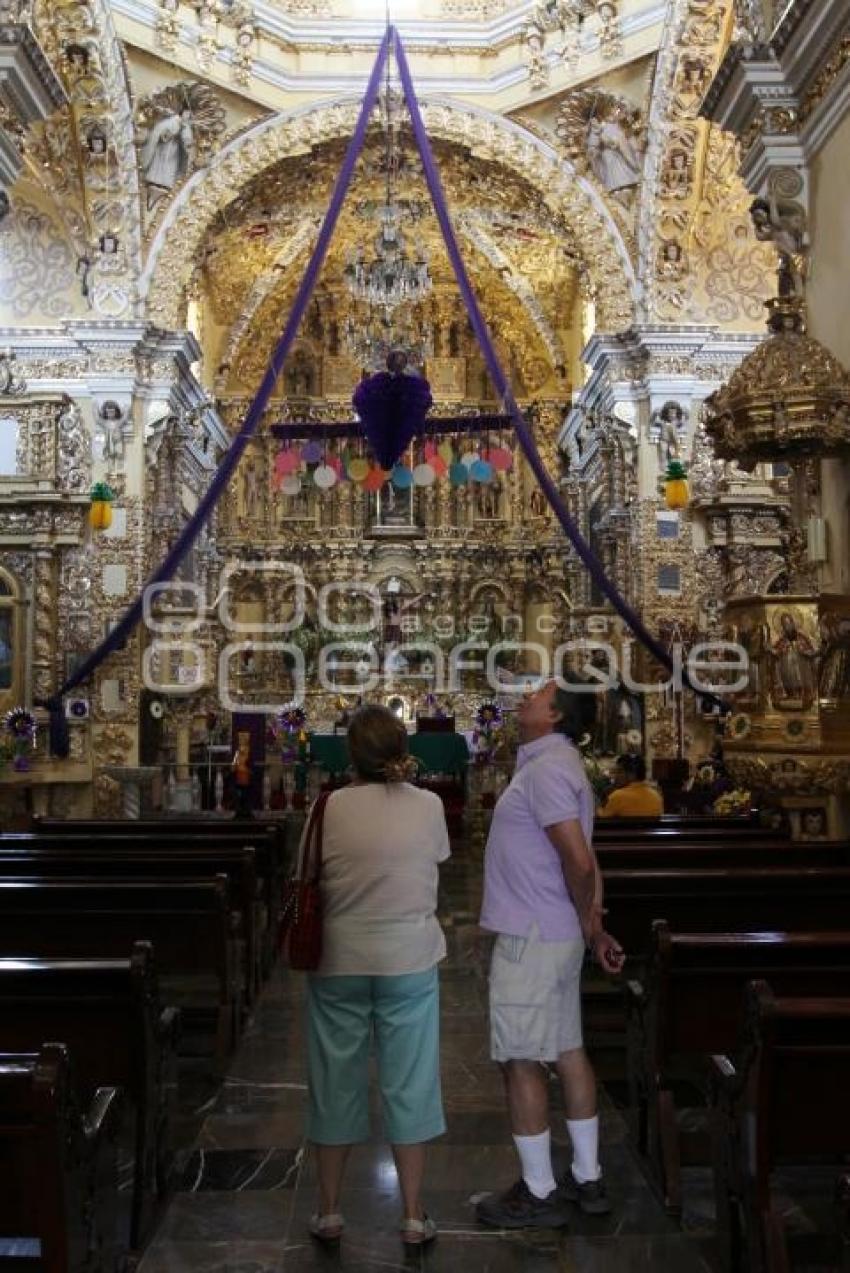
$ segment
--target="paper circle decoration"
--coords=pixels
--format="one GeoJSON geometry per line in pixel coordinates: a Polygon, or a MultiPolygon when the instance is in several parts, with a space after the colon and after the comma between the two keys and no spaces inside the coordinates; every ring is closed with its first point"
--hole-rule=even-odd
{"type": "Polygon", "coordinates": [[[338,480],[336,470],[328,464],[324,464],[317,467],[314,472],[313,477],[314,482],[320,489],[327,490],[334,486],[338,480]]]}
{"type": "Polygon", "coordinates": [[[437,475],[436,471],[432,463],[422,463],[415,466],[412,473],[413,481],[416,486],[426,487],[431,485],[436,481],[437,475]]]}
{"type": "Polygon", "coordinates": [[[454,458],[454,450],[450,441],[446,440],[439,444],[438,451],[439,456],[448,464],[451,464],[454,458]]]}
{"type": "Polygon", "coordinates": [[[289,475],[284,478],[281,487],[283,494],[290,496],[297,495],[301,489],[301,480],[299,476],[295,475],[289,475]]]}
{"type": "Polygon", "coordinates": [[[499,447],[495,447],[490,450],[487,456],[488,461],[496,471],[503,472],[507,472],[512,468],[513,462],[513,457],[511,453],[507,448],[499,447]]]}
{"type": "Polygon", "coordinates": [[[478,459],[470,466],[469,473],[471,480],[482,483],[486,483],[490,482],[493,476],[493,469],[490,463],[482,459],[478,459]]]}
{"type": "Polygon", "coordinates": [[[370,469],[369,463],[366,459],[361,457],[352,459],[348,466],[348,474],[351,480],[357,482],[363,481],[369,473],[370,469]]]}
{"type": "Polygon", "coordinates": [[[457,462],[451,465],[449,469],[449,477],[451,484],[457,486],[467,484],[469,477],[469,470],[463,463],[457,462]]]}
{"type": "Polygon", "coordinates": [[[309,463],[317,463],[321,462],[323,449],[319,441],[311,440],[304,445],[301,452],[301,457],[304,462],[309,463]]]}
{"type": "Polygon", "coordinates": [[[462,454],[460,458],[460,463],[464,465],[467,469],[471,469],[472,465],[480,459],[478,452],[472,451],[467,451],[462,454]]]}
{"type": "Polygon", "coordinates": [[[300,466],[301,462],[300,452],[296,449],[286,449],[277,454],[275,462],[275,471],[284,476],[290,474],[295,473],[300,466]]]}
{"type": "Polygon", "coordinates": [[[391,472],[391,480],[394,486],[398,489],[408,489],[413,483],[413,476],[409,466],[402,464],[396,464],[391,472]]]}
{"type": "Polygon", "coordinates": [[[364,489],[373,492],[380,490],[386,480],[387,476],[385,471],[379,467],[371,468],[363,482],[364,489]]]}
{"type": "Polygon", "coordinates": [[[444,459],[439,454],[434,456],[430,463],[437,477],[440,478],[445,477],[448,472],[448,466],[444,459]]]}

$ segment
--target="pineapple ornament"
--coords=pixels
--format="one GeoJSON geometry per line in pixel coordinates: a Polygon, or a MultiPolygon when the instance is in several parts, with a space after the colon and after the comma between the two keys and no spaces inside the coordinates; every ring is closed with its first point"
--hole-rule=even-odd
{"type": "Polygon", "coordinates": [[[665,477],[665,499],[667,508],[671,510],[679,510],[685,508],[689,501],[689,488],[685,466],[681,461],[674,459],[669,461],[665,477]]]}
{"type": "Polygon", "coordinates": [[[98,482],[93,486],[90,494],[91,504],[89,512],[89,521],[92,528],[96,530],[107,530],[112,523],[113,510],[112,505],[115,495],[110,486],[104,482],[98,482]]]}

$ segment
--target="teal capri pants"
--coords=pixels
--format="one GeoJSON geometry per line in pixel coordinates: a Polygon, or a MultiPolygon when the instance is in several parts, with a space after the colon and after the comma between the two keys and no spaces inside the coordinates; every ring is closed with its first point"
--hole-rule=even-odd
{"type": "Polygon", "coordinates": [[[370,1139],[368,1091],[370,1050],[373,1036],[386,1138],[393,1144],[416,1144],[441,1135],[446,1129],[441,1098],[439,1056],[439,982],[437,965],[427,971],[393,976],[341,975],[307,977],[309,1096],[307,1135],[314,1143],[331,1145],[352,1144],[370,1139]]]}

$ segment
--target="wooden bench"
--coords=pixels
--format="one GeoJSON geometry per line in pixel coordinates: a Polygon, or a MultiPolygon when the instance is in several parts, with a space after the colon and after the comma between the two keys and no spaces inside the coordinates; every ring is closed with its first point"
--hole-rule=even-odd
{"type": "Polygon", "coordinates": [[[73,1059],[76,1088],[86,1103],[100,1087],[121,1087],[132,1108],[134,1177],[130,1232],[130,1247],[140,1248],[155,1212],[155,1201],[165,1195],[170,1168],[170,1123],[176,1099],[176,1044],[179,1013],[173,1008],[161,1008],[152,950],[148,943],[136,942],[128,959],[92,960],[0,959],[0,1052],[35,1051],[45,1039],[60,1039],[73,1059]]]}
{"type": "Polygon", "coordinates": [[[255,849],[216,844],[189,848],[181,846],[149,847],[142,839],[98,838],[86,842],[72,837],[58,841],[36,838],[26,842],[0,839],[0,878],[41,876],[45,878],[124,879],[173,881],[210,879],[222,874],[228,877],[231,937],[237,946],[245,999],[252,1003],[260,984],[260,954],[257,932],[268,924],[265,900],[258,898],[255,849]]]}
{"type": "Polygon", "coordinates": [[[184,1009],[183,1045],[191,1027],[213,1025],[215,1062],[222,1065],[237,1037],[241,1014],[241,987],[229,938],[228,883],[226,875],[207,881],[119,881],[47,880],[36,877],[0,881],[0,956],[54,958],[124,958],[136,940],[152,943],[164,997],[184,1009]]]}
{"type": "Polygon", "coordinates": [[[683,1084],[695,1090],[697,1103],[705,1105],[707,1056],[733,1050],[741,1033],[741,998],[748,980],[765,977],[781,994],[837,994],[850,988],[850,932],[674,933],[664,920],[653,924],[652,953],[645,980],[627,982],[628,1016],[628,1068],[631,1120],[639,1150],[648,1156],[662,1189],[665,1205],[674,1212],[682,1209],[681,1160],[706,1161],[706,1148],[695,1138],[683,1137],[678,1130],[676,1092],[683,1084]]]}
{"type": "Polygon", "coordinates": [[[104,823],[51,823],[38,821],[34,832],[7,834],[0,837],[0,846],[36,840],[45,847],[59,847],[65,844],[89,847],[138,842],[158,852],[174,849],[185,851],[193,849],[202,854],[214,847],[224,849],[252,848],[254,852],[259,904],[257,910],[255,930],[258,973],[267,976],[277,952],[277,934],[284,877],[288,871],[288,857],[284,850],[282,833],[273,828],[257,827],[250,823],[189,822],[181,829],[179,823],[119,821],[104,823]]]}
{"type": "Polygon", "coordinates": [[[847,923],[850,904],[850,867],[742,868],[604,870],[606,926],[620,941],[629,957],[645,958],[650,950],[653,920],[665,918],[673,931],[689,932],[804,931],[842,931],[847,923]]]}
{"type": "MultiPolygon", "coordinates": [[[[115,1242],[118,1178],[116,1139],[120,1118],[120,1100],[115,1088],[99,1088],[83,1111],[78,1104],[69,1075],[68,1053],[61,1045],[45,1044],[37,1054],[0,1054],[0,1263],[8,1265],[3,1253],[26,1251],[41,1258],[26,1261],[45,1273],[114,1273],[116,1262],[115,1242]]],[[[23,1268],[23,1260],[12,1257],[8,1262],[23,1268]]]]}
{"type": "MultiPolygon", "coordinates": [[[[733,833],[738,831],[747,832],[768,831],[756,817],[724,817],[708,814],[687,814],[665,813],[658,817],[630,816],[599,820],[610,826],[615,825],[640,831],[659,828],[672,830],[687,835],[694,831],[720,829],[733,833]]],[[[776,835],[782,833],[774,831],[770,833],[776,835]]]]}
{"type": "Polygon", "coordinates": [[[657,825],[642,827],[629,827],[622,824],[626,820],[597,818],[594,824],[594,842],[642,843],[701,843],[708,844],[731,843],[774,843],[778,841],[787,841],[789,837],[753,824],[744,823],[739,827],[729,827],[719,826],[683,829],[671,826],[657,825]]]}
{"type": "MultiPolygon", "coordinates": [[[[746,992],[745,1027],[741,1046],[734,1062],[726,1054],[713,1056],[713,1140],[718,1229],[730,1267],[752,1273],[788,1273],[792,1266],[783,1220],[771,1197],[771,1173],[781,1164],[799,1164],[832,1158],[845,1163],[850,1147],[850,997],[777,998],[765,981],[753,981],[746,992]]],[[[846,1167],[836,1166],[836,1176],[846,1174],[846,1167]]]]}
{"type": "Polygon", "coordinates": [[[715,843],[695,843],[682,839],[674,839],[661,842],[594,842],[594,850],[602,870],[693,868],[701,869],[710,868],[840,866],[850,866],[850,843],[845,841],[809,843],[789,840],[741,841],[732,840],[715,843]]]}

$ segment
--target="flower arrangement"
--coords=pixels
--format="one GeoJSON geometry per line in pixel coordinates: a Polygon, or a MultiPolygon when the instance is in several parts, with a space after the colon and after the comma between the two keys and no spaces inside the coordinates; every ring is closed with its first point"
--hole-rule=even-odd
{"type": "Polygon", "coordinates": [[[308,735],[306,730],[307,716],[304,708],[295,703],[289,703],[278,714],[275,721],[274,736],[281,742],[281,758],[284,764],[291,764],[298,760],[306,760],[308,752],[308,735]]]}
{"type": "Polygon", "coordinates": [[[10,759],[15,772],[27,772],[30,767],[28,753],[34,750],[38,725],[33,714],[21,705],[8,711],[3,722],[6,737],[3,760],[6,764],[10,759]]]}
{"type": "Polygon", "coordinates": [[[475,727],[473,734],[473,746],[476,758],[483,762],[492,761],[500,737],[503,720],[503,714],[501,706],[493,701],[486,701],[480,705],[474,717],[475,727]]]}
{"type": "Polygon", "coordinates": [[[716,815],[724,817],[745,815],[749,813],[751,806],[751,792],[739,789],[735,789],[721,795],[714,801],[713,810],[716,815]]]}
{"type": "Polygon", "coordinates": [[[493,732],[501,727],[503,716],[502,708],[495,702],[489,701],[484,703],[479,707],[475,717],[476,725],[481,732],[493,732]]]}
{"type": "Polygon", "coordinates": [[[277,720],[280,731],[290,735],[295,735],[305,728],[307,718],[305,710],[299,705],[293,703],[285,706],[278,715],[277,720]]]}

